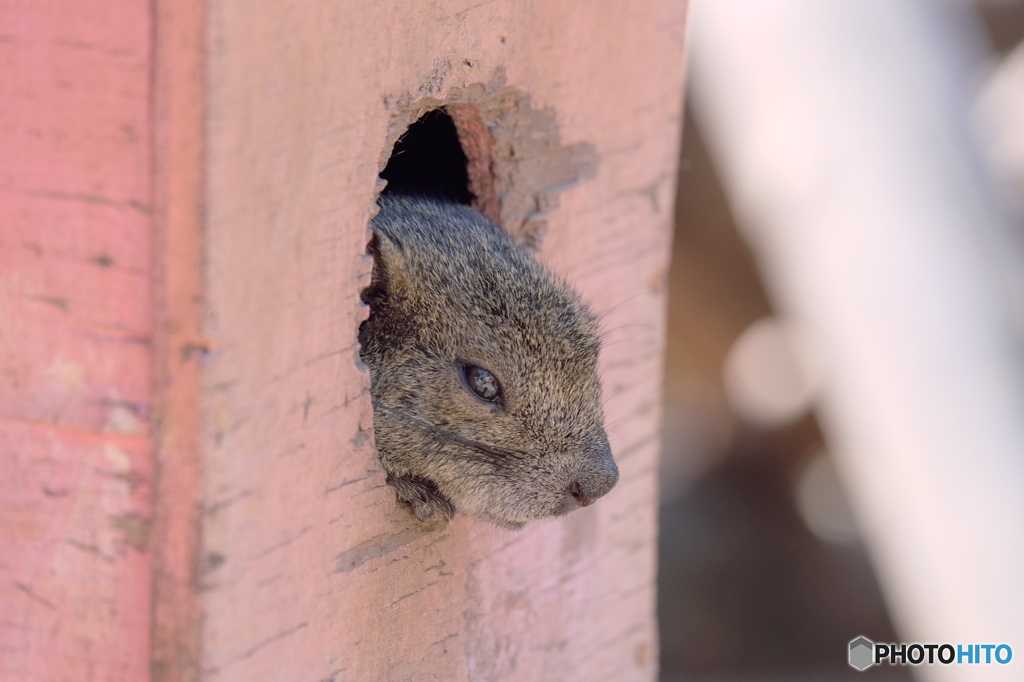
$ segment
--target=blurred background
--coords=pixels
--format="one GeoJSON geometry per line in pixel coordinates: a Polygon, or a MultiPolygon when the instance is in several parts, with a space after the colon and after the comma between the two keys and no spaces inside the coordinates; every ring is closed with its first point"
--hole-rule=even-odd
{"type": "Polygon", "coordinates": [[[662,680],[841,680],[1024,679],[1024,588],[1024,170],[1024,2],[1008,0],[693,0],[690,29],[688,108],[681,153],[670,297],[661,501],[659,600],[662,680]],[[876,642],[1009,643],[1016,654],[1012,665],[966,669],[956,666],[883,667],[860,673],[847,666],[847,643],[861,634],[876,642]]]}

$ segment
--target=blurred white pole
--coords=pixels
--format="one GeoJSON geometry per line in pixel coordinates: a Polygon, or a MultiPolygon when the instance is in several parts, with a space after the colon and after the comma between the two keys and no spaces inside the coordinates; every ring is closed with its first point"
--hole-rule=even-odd
{"type": "Polygon", "coordinates": [[[991,236],[1002,229],[1000,213],[991,198],[967,123],[972,93],[971,24],[958,23],[949,4],[924,0],[698,0],[694,4],[691,49],[692,102],[735,211],[756,254],[778,309],[817,337],[826,367],[820,402],[824,425],[903,640],[927,643],[1011,644],[1015,655],[1009,666],[918,665],[916,672],[925,679],[1024,679],[1024,376],[1020,345],[1010,321],[1013,313],[991,269],[991,236]]]}

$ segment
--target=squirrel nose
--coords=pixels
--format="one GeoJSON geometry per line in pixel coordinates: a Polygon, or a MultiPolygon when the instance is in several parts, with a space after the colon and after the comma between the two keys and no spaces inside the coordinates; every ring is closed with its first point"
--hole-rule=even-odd
{"type": "Polygon", "coordinates": [[[569,513],[579,508],[589,506],[613,487],[617,478],[617,471],[610,476],[596,478],[583,476],[579,479],[573,479],[566,488],[563,496],[550,513],[555,516],[561,516],[569,513]]]}
{"type": "Polygon", "coordinates": [[[578,481],[573,481],[570,486],[570,490],[569,491],[576,504],[581,507],[585,507],[593,503],[594,499],[586,496],[582,492],[578,481]]]}

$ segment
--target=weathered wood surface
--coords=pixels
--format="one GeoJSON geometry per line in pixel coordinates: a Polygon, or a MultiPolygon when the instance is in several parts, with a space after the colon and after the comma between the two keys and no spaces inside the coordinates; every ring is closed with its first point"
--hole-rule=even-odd
{"type": "Polygon", "coordinates": [[[0,166],[0,243],[2,326],[0,575],[2,675],[13,679],[96,680],[654,679],[658,654],[654,613],[655,483],[666,268],[680,115],[685,4],[658,0],[620,7],[592,3],[312,2],[90,2],[5,6],[0,53],[18,76],[4,80],[0,166]],[[622,478],[613,493],[567,519],[514,533],[461,517],[445,529],[422,526],[397,505],[374,455],[367,373],[358,360],[357,327],[367,312],[357,299],[371,266],[364,252],[378,174],[394,141],[419,109],[448,102],[478,105],[492,128],[503,219],[523,238],[540,235],[540,257],[575,283],[604,319],[607,343],[602,359],[609,430],[622,478]]]}
{"type": "Polygon", "coordinates": [[[205,0],[160,0],[153,5],[155,25],[153,34],[155,61],[152,79],[154,179],[153,201],[154,233],[154,361],[155,425],[153,438],[156,472],[156,492],[150,536],[153,555],[151,677],[155,682],[173,682],[198,679],[201,662],[201,602],[197,592],[200,519],[202,503],[200,429],[200,370],[207,351],[202,330],[203,312],[202,270],[203,258],[202,225],[205,169],[204,154],[206,86],[205,75],[206,37],[205,0]]]}
{"type": "Polygon", "coordinates": [[[154,487],[151,436],[152,398],[151,220],[152,180],[150,81],[152,63],[150,2],[114,0],[46,1],[0,4],[0,247],[0,680],[145,680],[149,664],[150,562],[147,534],[154,487]]]}
{"type": "Polygon", "coordinates": [[[259,13],[247,2],[218,2],[211,13],[207,326],[212,352],[204,383],[207,512],[203,524],[205,663],[213,679],[640,680],[655,677],[657,646],[654,614],[656,470],[665,281],[681,103],[683,3],[653,0],[627,6],[583,1],[526,5],[515,2],[261,3],[259,13]],[[462,517],[443,530],[426,531],[396,504],[373,453],[367,374],[358,361],[357,327],[366,312],[357,299],[371,265],[364,251],[378,173],[399,130],[388,129],[404,102],[429,97],[444,101],[457,89],[500,81],[529,95],[531,108],[554,112],[563,145],[592,144],[598,161],[596,177],[561,192],[542,244],[542,257],[572,281],[605,317],[608,341],[601,360],[612,443],[623,476],[612,494],[569,518],[511,533],[462,517]]]}

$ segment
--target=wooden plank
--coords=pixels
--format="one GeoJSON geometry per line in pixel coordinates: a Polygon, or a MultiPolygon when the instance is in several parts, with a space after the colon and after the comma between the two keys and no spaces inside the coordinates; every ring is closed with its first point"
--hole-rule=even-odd
{"type": "MultiPolygon", "coordinates": [[[[617,6],[580,0],[532,5],[503,0],[480,4],[440,0],[373,3],[269,0],[259,4],[221,0],[209,8],[209,115],[206,248],[206,330],[210,351],[203,375],[203,665],[210,679],[651,680],[656,674],[657,642],[654,609],[657,442],[666,273],[681,103],[684,3],[655,0],[617,6]],[[396,504],[373,451],[367,374],[358,359],[357,329],[366,312],[357,299],[371,266],[364,253],[377,176],[417,100],[467,102],[511,87],[529,97],[526,108],[557,123],[561,146],[591,149],[597,163],[594,178],[538,197],[558,197],[540,248],[541,258],[575,283],[604,319],[607,345],[601,358],[612,444],[621,470],[620,484],[606,498],[566,519],[512,533],[461,516],[444,530],[422,526],[396,504]]],[[[521,179],[535,178],[547,166],[540,150],[514,162],[521,179]]],[[[527,133],[522,130],[495,130],[497,136],[527,133]]]]}
{"type": "Polygon", "coordinates": [[[201,494],[199,380],[206,348],[202,333],[202,238],[206,83],[205,78],[205,0],[164,0],[155,3],[154,130],[154,277],[155,283],[154,386],[157,416],[153,437],[157,476],[152,543],[153,550],[152,677],[155,682],[197,680],[200,676],[200,595],[196,592],[201,494]]]}
{"type": "Polygon", "coordinates": [[[147,1],[85,0],[73,2],[6,3],[0,10],[0,207],[0,518],[0,678],[16,680],[146,680],[149,663],[150,556],[148,548],[153,472],[150,443],[152,335],[150,263],[152,202],[150,128],[151,18],[147,1]]]}

